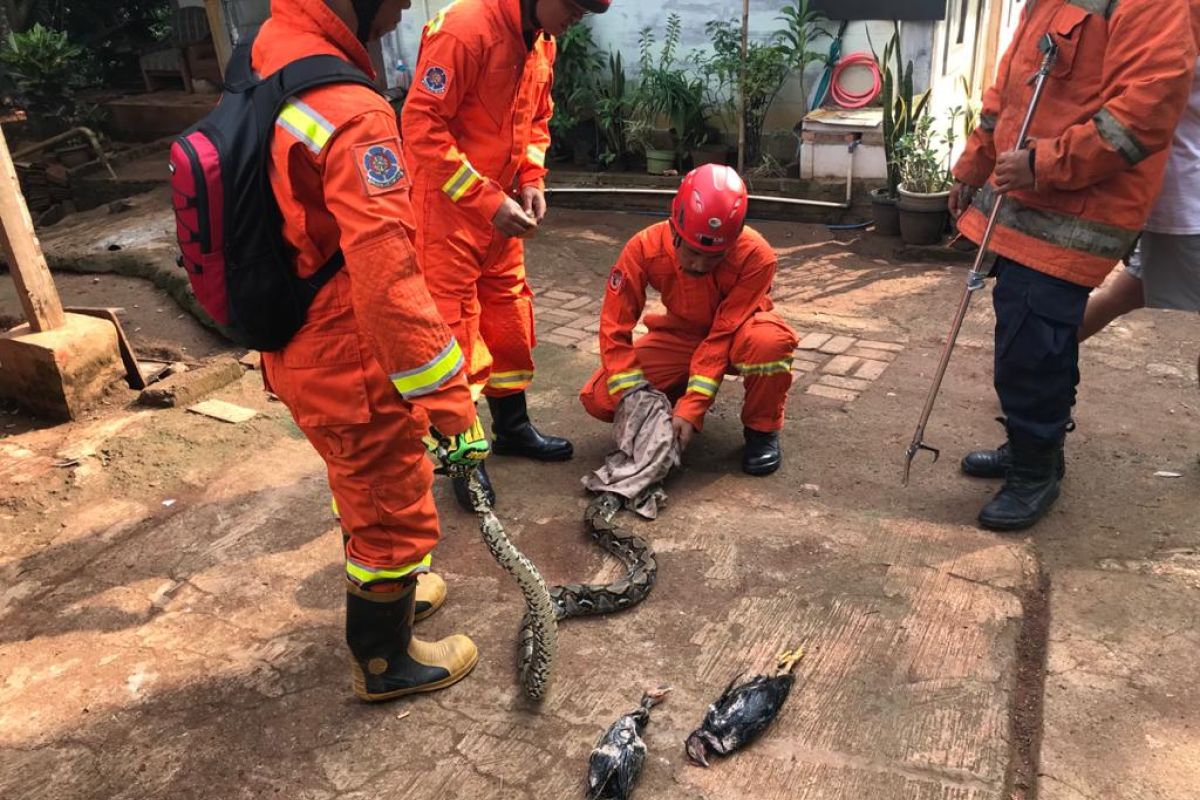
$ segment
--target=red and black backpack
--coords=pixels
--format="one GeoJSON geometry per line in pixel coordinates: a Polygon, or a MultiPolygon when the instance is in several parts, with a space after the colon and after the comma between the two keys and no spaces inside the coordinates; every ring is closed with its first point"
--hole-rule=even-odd
{"type": "Polygon", "coordinates": [[[277,118],[288,99],[314,87],[336,83],[356,83],[378,90],[374,83],[361,71],[338,57],[327,55],[306,56],[263,78],[254,75],[250,61],[251,39],[238,44],[231,57],[221,98],[215,109],[173,142],[170,154],[171,183],[177,232],[181,253],[178,263],[186,270],[197,301],[232,340],[246,347],[264,351],[281,350],[302,325],[314,296],[345,264],[340,250],[312,276],[302,280],[296,274],[293,254],[282,236],[282,217],[268,177],[270,145],[277,118]]]}

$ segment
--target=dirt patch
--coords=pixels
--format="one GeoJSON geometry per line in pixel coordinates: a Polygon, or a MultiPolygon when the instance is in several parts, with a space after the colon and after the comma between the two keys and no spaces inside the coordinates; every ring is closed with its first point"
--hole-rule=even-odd
{"type": "Polygon", "coordinates": [[[1051,583],[1049,574],[1039,568],[1035,581],[1021,596],[1022,618],[1017,644],[1016,675],[1010,709],[1010,740],[1011,758],[1005,781],[1007,800],[1036,800],[1041,749],[1050,622],[1051,583]]]}

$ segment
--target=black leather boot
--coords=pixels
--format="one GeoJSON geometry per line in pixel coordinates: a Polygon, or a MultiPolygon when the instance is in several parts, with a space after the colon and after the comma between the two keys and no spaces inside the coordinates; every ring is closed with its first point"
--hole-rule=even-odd
{"type": "MultiPolygon", "coordinates": [[[[1009,446],[1006,441],[994,450],[985,449],[973,451],[964,456],[960,464],[961,471],[965,474],[972,477],[991,479],[1000,479],[1006,477],[1007,471],[1011,461],[1011,454],[1009,446]]],[[[1065,475],[1065,456],[1060,450],[1058,468],[1058,475],[1061,480],[1065,475]]],[[[1003,417],[997,417],[996,421],[1007,427],[1007,420],[1003,417]]],[[[1073,431],[1075,426],[1073,420],[1068,423],[1067,432],[1073,431]]]]}
{"type": "MultiPolygon", "coordinates": [[[[452,485],[455,497],[462,509],[470,513],[475,513],[476,509],[468,487],[468,478],[452,478],[452,485]]],[[[496,503],[496,494],[483,463],[480,463],[475,469],[482,488],[489,502],[490,506],[494,508],[496,503]]]]}
{"type": "MultiPolygon", "coordinates": [[[[961,471],[971,477],[995,479],[1004,478],[1011,463],[1010,445],[1006,442],[993,450],[979,450],[968,453],[961,461],[961,471]]],[[[1057,473],[1060,480],[1065,476],[1065,456],[1064,451],[1060,449],[1058,456],[1057,473]]]]}
{"type": "Polygon", "coordinates": [[[499,398],[487,397],[487,401],[493,420],[493,451],[498,454],[520,456],[542,461],[568,461],[573,455],[573,446],[567,439],[554,436],[545,436],[534,427],[528,416],[525,392],[521,392],[499,398]]]}
{"type": "Polygon", "coordinates": [[[745,445],[743,450],[742,469],[747,474],[758,476],[768,475],[776,471],[781,463],[781,449],[779,432],[761,432],[748,428],[744,428],[745,445]]]}
{"type": "Polygon", "coordinates": [[[1059,467],[1063,458],[1063,439],[1047,444],[1010,431],[1009,446],[1011,461],[1007,472],[1005,485],[991,502],[981,510],[978,519],[983,528],[1000,531],[1014,531],[1029,528],[1045,515],[1060,495],[1060,482],[1059,467]]]}
{"type": "Polygon", "coordinates": [[[399,592],[371,592],[347,581],[346,639],[350,649],[353,692],[361,699],[372,702],[386,700],[417,693],[434,691],[452,685],[466,676],[476,664],[479,655],[474,644],[466,635],[456,634],[436,642],[425,642],[413,637],[416,580],[412,580],[399,592]]]}

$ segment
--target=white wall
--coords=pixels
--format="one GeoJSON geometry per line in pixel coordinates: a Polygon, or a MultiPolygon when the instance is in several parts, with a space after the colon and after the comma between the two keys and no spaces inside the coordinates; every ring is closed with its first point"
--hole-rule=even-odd
{"type": "MultiPolygon", "coordinates": [[[[678,13],[682,19],[681,55],[708,46],[704,30],[705,22],[725,17],[740,23],[740,5],[730,0],[663,0],[651,3],[634,0],[614,0],[613,8],[607,14],[590,16],[585,24],[592,28],[594,37],[602,51],[612,49],[620,52],[631,76],[636,72],[639,34],[643,27],[652,26],[660,36],[669,14],[678,13]]],[[[390,70],[401,57],[412,69],[418,51],[420,32],[427,19],[449,3],[445,0],[414,0],[412,9],[406,12],[396,33],[385,40],[384,51],[390,70]]],[[[892,22],[850,22],[843,40],[842,54],[871,50],[871,43],[879,53],[892,33],[892,22]]],[[[799,119],[805,104],[799,96],[799,80],[788,81],[769,118],[768,127],[788,129],[799,119]]],[[[782,25],[777,18],[781,8],[788,4],[779,0],[751,0],[750,35],[757,40],[764,40],[782,25]]],[[[931,35],[930,24],[909,23],[905,35],[906,45],[917,65],[918,83],[928,82],[928,40],[931,35]],[[916,43],[926,42],[925,46],[914,49],[910,37],[916,43]]],[[[811,90],[821,69],[814,65],[805,77],[806,90],[811,90]]],[[[825,53],[829,50],[830,39],[823,39],[813,45],[813,49],[825,53]]],[[[828,30],[835,34],[837,23],[827,23],[828,30]]]]}

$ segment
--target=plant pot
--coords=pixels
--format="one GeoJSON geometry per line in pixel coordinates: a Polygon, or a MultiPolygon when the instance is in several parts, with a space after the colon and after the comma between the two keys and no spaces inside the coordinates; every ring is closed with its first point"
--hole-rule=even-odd
{"type": "Polygon", "coordinates": [[[727,162],[728,150],[726,146],[722,145],[704,145],[694,149],[690,152],[694,169],[706,164],[724,164],[727,162]]]}
{"type": "Polygon", "coordinates": [[[664,150],[649,148],[646,151],[647,172],[653,174],[661,174],[676,167],[676,154],[674,150],[664,150]]]}
{"type": "Polygon", "coordinates": [[[930,193],[913,193],[901,186],[897,207],[899,214],[900,232],[902,240],[907,244],[918,245],[930,245],[940,242],[946,230],[949,219],[948,204],[949,191],[930,193]]]}
{"type": "Polygon", "coordinates": [[[870,194],[875,233],[885,236],[900,236],[899,218],[896,199],[889,194],[886,188],[872,190],[870,194]]]}

